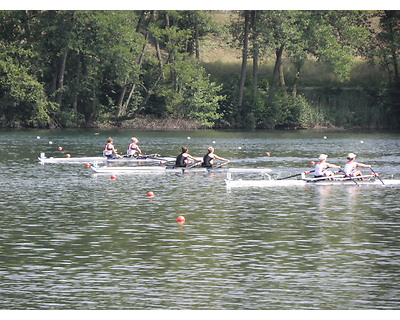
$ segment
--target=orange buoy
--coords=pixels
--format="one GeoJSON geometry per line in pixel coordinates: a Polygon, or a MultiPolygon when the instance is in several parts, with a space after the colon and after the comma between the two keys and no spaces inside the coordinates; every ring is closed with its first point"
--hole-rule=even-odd
{"type": "Polygon", "coordinates": [[[154,197],[155,196],[153,192],[149,191],[147,194],[148,197],[154,197]]]}
{"type": "Polygon", "coordinates": [[[185,217],[183,216],[178,216],[177,218],[177,222],[181,224],[183,224],[185,221],[185,217]]]}
{"type": "Polygon", "coordinates": [[[89,163],[85,163],[85,167],[88,168],[90,167],[90,164],[89,163]]]}
{"type": "Polygon", "coordinates": [[[66,154],[66,158],[70,158],[72,156],[70,154],[66,154]]]}
{"type": "Polygon", "coordinates": [[[60,145],[58,148],[59,151],[62,151],[63,149],[60,145]]]}
{"type": "Polygon", "coordinates": [[[117,178],[116,175],[113,174],[113,176],[112,174],[110,178],[113,180],[115,180],[117,178]]]}

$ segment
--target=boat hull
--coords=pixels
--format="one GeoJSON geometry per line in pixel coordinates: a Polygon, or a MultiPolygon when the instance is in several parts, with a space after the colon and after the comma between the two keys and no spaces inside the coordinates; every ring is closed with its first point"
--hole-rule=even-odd
{"type": "Polygon", "coordinates": [[[48,164],[61,163],[79,164],[84,163],[101,163],[105,162],[110,163],[165,163],[171,161],[175,161],[176,158],[172,157],[154,157],[132,158],[125,157],[121,158],[111,159],[102,156],[100,157],[68,157],[70,158],[64,157],[65,158],[59,157],[45,157],[43,153],[38,159],[41,164],[50,163],[48,164]]]}
{"type": "Polygon", "coordinates": [[[253,172],[251,173],[257,172],[261,173],[265,172],[270,172],[272,169],[250,168],[227,168],[223,167],[209,168],[200,167],[186,168],[181,167],[149,166],[137,166],[133,167],[121,166],[109,167],[105,166],[101,167],[95,166],[91,166],[91,169],[97,173],[133,173],[131,174],[140,173],[167,173],[204,172],[231,172],[240,173],[253,172]]]}
{"type": "Polygon", "coordinates": [[[356,181],[351,179],[338,181],[333,181],[321,180],[317,181],[303,180],[240,180],[225,179],[227,189],[228,188],[263,187],[291,187],[311,185],[319,186],[338,185],[345,185],[356,186],[367,185],[384,186],[389,185],[400,186],[400,180],[389,179],[387,180],[382,180],[383,184],[380,180],[362,181],[358,180],[356,181]]]}

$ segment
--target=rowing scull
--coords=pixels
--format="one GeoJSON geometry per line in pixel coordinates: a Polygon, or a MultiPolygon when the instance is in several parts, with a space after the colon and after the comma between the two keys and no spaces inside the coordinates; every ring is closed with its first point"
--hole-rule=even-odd
{"type": "Polygon", "coordinates": [[[165,157],[151,156],[153,155],[147,156],[143,156],[131,158],[127,157],[118,158],[114,159],[110,159],[104,156],[86,157],[46,157],[44,153],[41,153],[38,159],[41,164],[50,163],[72,163],[70,164],[85,163],[105,162],[112,163],[142,163],[146,162],[159,163],[164,163],[172,161],[175,161],[176,157],[165,157]]]}
{"type": "Polygon", "coordinates": [[[204,172],[220,172],[243,173],[249,172],[254,173],[263,173],[270,172],[272,169],[260,168],[233,168],[219,167],[207,168],[198,166],[196,167],[188,167],[160,166],[109,166],[111,167],[105,166],[101,167],[94,165],[90,168],[97,173],[133,173],[131,174],[140,173],[167,173],[204,172]]]}
{"type": "Polygon", "coordinates": [[[277,180],[273,179],[257,180],[252,180],[232,179],[230,174],[228,172],[227,179],[225,179],[227,189],[234,188],[257,187],[290,187],[310,185],[319,185],[323,186],[332,185],[351,185],[355,186],[366,185],[378,185],[382,186],[389,185],[400,185],[400,180],[392,179],[385,179],[381,180],[369,175],[358,177],[359,179],[344,177],[336,177],[333,181],[326,178],[306,178],[304,174],[302,175],[302,179],[298,180],[277,180]]]}

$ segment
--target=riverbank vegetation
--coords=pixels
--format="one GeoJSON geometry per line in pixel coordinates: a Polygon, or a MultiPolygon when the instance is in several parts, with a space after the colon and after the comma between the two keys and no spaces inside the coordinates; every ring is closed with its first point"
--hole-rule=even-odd
{"type": "Polygon", "coordinates": [[[316,127],[371,128],[399,128],[400,112],[400,83],[398,67],[400,44],[400,11],[241,11],[223,12],[201,11],[0,11],[0,127],[41,127],[46,128],[114,126],[152,129],[217,128],[312,128],[316,127]]]}

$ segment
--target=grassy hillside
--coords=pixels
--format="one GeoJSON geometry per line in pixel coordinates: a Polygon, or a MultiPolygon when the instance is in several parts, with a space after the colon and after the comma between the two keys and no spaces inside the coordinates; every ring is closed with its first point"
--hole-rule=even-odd
{"type": "Polygon", "coordinates": [[[208,63],[221,62],[226,63],[241,64],[241,50],[234,48],[229,45],[232,39],[228,31],[228,25],[230,21],[234,14],[228,13],[211,13],[212,18],[216,25],[216,29],[219,31],[215,34],[209,35],[202,40],[201,45],[201,59],[204,63],[208,63]]]}
{"type": "MultiPolygon", "coordinates": [[[[227,27],[230,21],[236,15],[232,13],[222,13],[218,12],[211,15],[214,22],[216,23],[218,32],[217,34],[209,35],[202,40],[201,45],[201,60],[207,71],[218,78],[228,76],[233,74],[240,75],[241,63],[241,50],[230,45],[232,38],[227,27]]],[[[337,77],[324,65],[313,59],[310,59],[303,69],[299,84],[300,87],[316,87],[327,86],[350,87],[376,87],[381,86],[387,80],[385,73],[381,70],[379,66],[372,66],[361,59],[356,59],[351,73],[351,77],[350,81],[343,83],[338,82],[337,77]]],[[[260,66],[260,71],[259,78],[269,80],[271,79],[274,62],[274,57],[265,57],[260,66]]],[[[284,60],[285,80],[289,86],[294,76],[294,69],[290,62],[284,60]]],[[[251,72],[252,66],[252,62],[250,58],[248,64],[248,71],[251,72]]]]}

